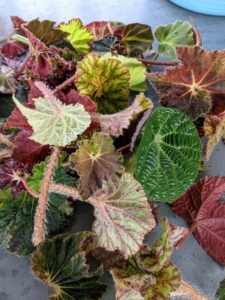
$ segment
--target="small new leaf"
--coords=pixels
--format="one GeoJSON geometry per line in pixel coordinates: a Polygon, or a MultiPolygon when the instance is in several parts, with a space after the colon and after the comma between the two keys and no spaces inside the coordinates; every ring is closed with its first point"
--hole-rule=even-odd
{"type": "Polygon", "coordinates": [[[91,53],[86,56],[78,66],[77,71],[82,74],[81,76],[76,79],[75,84],[81,96],[89,96],[97,105],[97,110],[99,113],[106,114],[106,113],[110,114],[114,113],[123,109],[128,105],[129,83],[130,77],[129,70],[125,67],[123,63],[116,59],[105,59],[102,55],[95,53],[91,53]]]}
{"type": "Polygon", "coordinates": [[[0,93],[5,94],[13,94],[16,92],[17,88],[17,82],[15,78],[15,73],[13,69],[9,67],[2,65],[0,68],[0,93]]]}
{"type": "Polygon", "coordinates": [[[65,105],[60,101],[50,94],[49,98],[39,98],[33,99],[35,104],[35,109],[29,109],[24,106],[13,96],[14,101],[22,113],[27,119],[29,123],[32,127],[34,132],[30,138],[39,143],[46,145],[65,146],[76,139],[78,135],[82,133],[90,124],[90,115],[85,110],[83,105],[78,103],[75,105],[65,105]]]}
{"type": "Polygon", "coordinates": [[[78,17],[77,19],[73,19],[68,22],[68,24],[62,23],[58,27],[64,32],[69,33],[67,40],[69,41],[79,54],[86,54],[90,51],[89,47],[89,43],[93,41],[94,41],[94,37],[87,29],[82,27],[83,26],[82,22],[78,17]]]}
{"type": "Polygon", "coordinates": [[[48,239],[43,242],[35,252],[33,252],[31,259],[31,271],[50,288],[54,289],[55,293],[48,297],[49,300],[85,300],[100,299],[106,290],[107,289],[107,285],[98,281],[103,272],[102,266],[93,273],[88,272],[89,267],[86,263],[86,259],[84,254],[81,250],[83,241],[89,236],[93,235],[93,233],[85,232],[71,235],[59,235],[50,240],[48,239]]]}
{"type": "Polygon", "coordinates": [[[86,198],[92,193],[100,186],[103,179],[118,181],[120,177],[124,170],[123,163],[122,165],[123,159],[120,153],[115,152],[115,148],[113,145],[113,141],[111,138],[100,133],[95,133],[91,140],[84,139],[78,143],[79,149],[74,153],[70,157],[70,167],[75,169],[80,177],[78,184],[82,197],[86,198]]]}
{"type": "Polygon", "coordinates": [[[191,24],[188,22],[176,21],[175,23],[171,23],[166,25],[167,26],[161,26],[157,27],[154,33],[155,38],[161,43],[158,46],[158,53],[173,60],[176,60],[176,51],[174,46],[190,46],[194,45],[194,41],[192,29],[191,24]]]}
{"type": "Polygon", "coordinates": [[[140,184],[129,173],[124,173],[119,183],[115,184],[110,181],[103,183],[102,189],[97,191],[94,195],[88,198],[87,202],[91,203],[95,208],[94,213],[96,220],[93,225],[93,231],[97,233],[98,246],[102,247],[109,251],[113,251],[117,250],[121,251],[125,259],[135,254],[139,249],[146,234],[154,228],[156,224],[145,194],[140,184]]]}

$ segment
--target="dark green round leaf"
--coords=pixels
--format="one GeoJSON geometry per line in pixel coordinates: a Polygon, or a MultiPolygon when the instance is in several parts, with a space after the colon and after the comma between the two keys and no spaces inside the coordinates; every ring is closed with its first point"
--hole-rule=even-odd
{"type": "Polygon", "coordinates": [[[136,173],[136,178],[142,185],[149,198],[155,201],[163,201],[172,202],[184,193],[191,185],[194,181],[198,173],[200,163],[201,149],[201,143],[196,128],[187,116],[183,113],[175,109],[167,108],[157,108],[146,125],[142,140],[137,152],[136,173]]]}

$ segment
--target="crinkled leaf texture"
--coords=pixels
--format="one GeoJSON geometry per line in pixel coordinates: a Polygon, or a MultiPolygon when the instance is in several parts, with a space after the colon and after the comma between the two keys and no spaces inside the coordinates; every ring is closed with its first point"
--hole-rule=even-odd
{"type": "Polygon", "coordinates": [[[206,146],[205,153],[205,160],[209,160],[211,154],[215,146],[221,139],[225,140],[225,112],[220,113],[222,114],[216,115],[208,115],[205,120],[204,123],[204,131],[205,135],[208,139],[206,146]]]}
{"type": "Polygon", "coordinates": [[[138,23],[131,23],[133,24],[129,24],[123,29],[122,38],[119,42],[125,46],[129,56],[137,56],[141,54],[150,48],[154,40],[154,38],[152,32],[151,27],[147,25],[138,23]]]}
{"type": "Polygon", "coordinates": [[[89,273],[89,267],[86,263],[86,259],[84,254],[81,250],[82,244],[85,239],[94,234],[90,232],[77,233],[77,234],[70,235],[62,234],[64,235],[59,235],[50,240],[46,239],[32,255],[31,260],[31,271],[50,288],[54,289],[55,293],[48,297],[49,300],[85,300],[100,299],[106,290],[107,289],[107,285],[99,281],[99,278],[103,272],[102,266],[93,273],[89,273]]]}
{"type": "Polygon", "coordinates": [[[142,93],[138,94],[140,95],[137,95],[133,103],[129,107],[122,111],[114,114],[108,115],[92,114],[92,121],[98,122],[100,124],[102,133],[108,135],[118,136],[123,134],[123,129],[127,129],[130,124],[131,120],[135,119],[136,118],[138,114],[147,109],[149,109],[153,108],[153,104],[151,100],[148,98],[142,93]]]}
{"type": "Polygon", "coordinates": [[[211,110],[215,115],[225,110],[225,92],[225,71],[224,64],[225,50],[219,51],[207,51],[200,47],[196,46],[194,47],[176,47],[176,51],[178,59],[181,60],[181,64],[175,67],[169,68],[163,73],[151,73],[147,74],[147,77],[150,81],[158,93],[160,98],[160,103],[164,106],[177,108],[187,114],[192,120],[196,120],[199,116],[204,116],[211,110]]]}
{"type": "Polygon", "coordinates": [[[151,116],[146,124],[143,136],[137,152],[136,170],[135,174],[137,179],[142,185],[150,200],[172,202],[185,192],[189,188],[196,178],[199,169],[201,153],[201,143],[196,128],[188,117],[178,110],[169,108],[157,108],[151,116]]]}
{"type": "Polygon", "coordinates": [[[221,300],[225,299],[225,279],[223,279],[220,283],[215,295],[214,300],[221,300]]]}
{"type": "Polygon", "coordinates": [[[113,25],[106,21],[94,21],[84,26],[88,29],[88,31],[92,33],[96,41],[106,38],[109,36],[113,36],[122,35],[122,28],[118,25],[113,25]]]}
{"type": "Polygon", "coordinates": [[[75,84],[79,92],[83,96],[89,96],[97,105],[97,111],[104,114],[109,113],[109,114],[117,112],[123,109],[128,105],[129,83],[130,77],[129,70],[125,67],[123,63],[116,59],[105,59],[102,55],[95,53],[90,53],[78,64],[77,72],[83,74],[75,80],[75,84]]]}
{"type": "Polygon", "coordinates": [[[0,68],[0,93],[5,94],[12,94],[16,92],[17,88],[17,82],[15,78],[15,74],[14,69],[11,68],[3,65],[0,68]]]}
{"type": "Polygon", "coordinates": [[[68,22],[68,24],[62,23],[58,27],[64,32],[69,33],[67,39],[73,46],[79,54],[87,54],[89,51],[89,43],[93,41],[94,41],[94,36],[89,32],[87,28],[83,28],[82,26],[83,26],[82,22],[78,17],[77,19],[73,19],[68,22]]]}
{"type": "Polygon", "coordinates": [[[116,287],[116,299],[119,300],[134,299],[153,300],[151,299],[160,300],[170,299],[170,293],[178,288],[181,278],[179,270],[174,266],[172,264],[169,259],[172,253],[174,244],[184,236],[185,232],[183,228],[169,224],[166,218],[162,218],[163,232],[162,237],[151,247],[145,244],[141,246],[139,251],[134,255],[126,260],[123,259],[122,253],[116,252],[109,252],[99,248],[94,249],[91,254],[109,270],[113,276],[116,287]]]}
{"type": "Polygon", "coordinates": [[[87,198],[91,194],[101,185],[102,180],[106,179],[109,180],[118,181],[120,177],[124,170],[123,163],[123,159],[121,154],[116,152],[113,144],[113,140],[109,136],[105,136],[99,132],[95,132],[91,139],[92,140],[84,139],[78,143],[79,148],[75,153],[71,154],[70,159],[70,167],[75,169],[80,177],[78,184],[79,189],[83,198],[87,198]]]}
{"type": "Polygon", "coordinates": [[[96,220],[93,225],[93,231],[97,233],[98,246],[102,247],[109,251],[113,251],[117,250],[121,251],[125,259],[135,254],[139,250],[145,235],[153,229],[156,225],[155,220],[145,194],[140,184],[129,173],[124,173],[122,176],[120,181],[116,184],[110,181],[103,183],[102,189],[96,191],[94,195],[87,199],[87,202],[91,203],[95,208],[94,213],[96,220]]]}
{"type": "Polygon", "coordinates": [[[78,135],[82,133],[90,124],[90,115],[85,110],[83,105],[78,103],[75,105],[66,105],[54,97],[54,105],[47,97],[41,98],[33,99],[35,103],[35,109],[31,109],[27,108],[21,104],[14,96],[13,98],[15,103],[22,113],[27,119],[29,123],[32,127],[34,132],[30,138],[39,143],[46,145],[48,144],[58,146],[65,146],[76,139],[78,135]]]}
{"type": "Polygon", "coordinates": [[[190,230],[194,235],[198,242],[203,248],[210,255],[221,264],[225,265],[225,254],[224,250],[225,244],[225,202],[218,202],[219,198],[225,193],[225,177],[221,176],[213,176],[211,177],[206,177],[194,184],[191,188],[172,204],[173,210],[182,218],[189,223],[192,224],[190,230]]]}
{"type": "Polygon", "coordinates": [[[192,28],[190,23],[188,22],[183,22],[178,20],[174,23],[170,23],[164,26],[161,26],[157,27],[154,33],[155,38],[161,43],[158,46],[158,53],[173,60],[176,60],[176,53],[174,45],[175,46],[190,46],[194,45],[194,41],[192,28]]]}
{"type": "Polygon", "coordinates": [[[134,91],[136,91],[143,92],[147,90],[146,77],[145,72],[146,74],[146,66],[145,66],[139,61],[135,58],[128,58],[121,55],[113,56],[112,54],[108,53],[104,55],[104,58],[108,59],[110,58],[117,59],[123,63],[128,69],[130,73],[130,79],[129,88],[134,91]]]}

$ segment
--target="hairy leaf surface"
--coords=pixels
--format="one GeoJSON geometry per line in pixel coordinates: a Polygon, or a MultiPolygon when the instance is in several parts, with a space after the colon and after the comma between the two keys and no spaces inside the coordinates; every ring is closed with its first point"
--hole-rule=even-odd
{"type": "Polygon", "coordinates": [[[114,114],[108,115],[93,114],[92,116],[92,120],[97,122],[100,124],[102,133],[108,135],[118,136],[123,134],[123,129],[128,128],[129,125],[131,120],[135,119],[139,113],[147,109],[153,108],[153,104],[151,100],[149,98],[145,97],[143,93],[140,93],[135,99],[132,105],[129,106],[129,107],[122,111],[114,114]]]}
{"type": "Polygon", "coordinates": [[[77,19],[73,19],[68,22],[68,24],[62,23],[58,27],[64,32],[69,33],[67,39],[73,46],[79,54],[87,54],[89,51],[89,43],[93,41],[94,41],[94,37],[87,29],[82,27],[83,26],[82,22],[78,17],[77,19]]]}
{"type": "Polygon", "coordinates": [[[225,69],[224,65],[225,59],[225,50],[221,51],[210,51],[208,52],[200,47],[196,46],[194,47],[176,47],[177,56],[180,61],[181,59],[181,64],[175,67],[167,69],[164,73],[151,73],[147,74],[147,77],[150,81],[158,93],[160,98],[160,103],[164,106],[177,108],[187,114],[192,120],[196,120],[198,117],[203,116],[210,111],[211,107],[214,114],[217,114],[225,110],[225,92],[225,69]]]}
{"type": "Polygon", "coordinates": [[[42,98],[33,99],[35,103],[35,109],[31,109],[27,108],[21,104],[15,97],[13,97],[14,101],[23,114],[27,119],[29,123],[32,127],[34,132],[30,138],[39,143],[45,145],[49,144],[59,146],[65,146],[77,138],[77,135],[82,133],[90,124],[90,115],[85,111],[84,106],[80,104],[72,105],[65,105],[60,101],[54,97],[54,104],[48,97],[42,98]]]}
{"type": "Polygon", "coordinates": [[[201,144],[198,133],[190,119],[184,114],[177,110],[169,108],[158,108],[153,113],[146,124],[144,133],[140,144],[137,153],[136,172],[135,172],[137,180],[141,183],[145,191],[150,199],[156,201],[163,201],[172,202],[185,192],[191,185],[194,181],[198,173],[201,153],[201,144]]]}
{"type": "Polygon", "coordinates": [[[134,23],[127,25],[123,30],[122,38],[119,42],[125,46],[129,56],[137,56],[149,49],[152,44],[154,40],[153,34],[150,26],[143,24],[135,23],[134,23]]]}
{"type": "Polygon", "coordinates": [[[0,93],[5,94],[13,94],[16,92],[17,88],[17,82],[15,78],[15,74],[14,69],[11,68],[3,65],[0,68],[0,93]]]}
{"type": "Polygon", "coordinates": [[[123,109],[128,105],[129,84],[130,76],[129,71],[119,60],[115,59],[104,59],[104,56],[94,53],[90,53],[92,54],[87,55],[78,66],[77,71],[82,74],[77,80],[76,78],[75,84],[78,89],[79,93],[83,96],[89,96],[97,105],[97,111],[104,114],[109,113],[109,114],[114,113],[123,109]]]}
{"type": "Polygon", "coordinates": [[[177,59],[176,58],[176,53],[174,45],[175,46],[190,46],[194,45],[194,41],[192,29],[191,24],[188,22],[183,22],[178,20],[174,23],[170,23],[164,26],[161,26],[157,27],[154,33],[155,38],[161,43],[158,46],[158,53],[173,60],[177,59]]]}
{"type": "Polygon", "coordinates": [[[115,148],[113,145],[113,141],[111,138],[100,133],[94,133],[93,137],[89,141],[88,139],[84,139],[78,143],[79,147],[77,151],[70,156],[70,167],[75,169],[80,177],[78,184],[82,197],[86,198],[92,193],[100,186],[103,179],[113,180],[118,181],[120,177],[124,170],[122,155],[119,153],[115,152],[115,148]]]}
{"type": "Polygon", "coordinates": [[[49,300],[85,300],[100,299],[106,290],[107,289],[107,285],[99,281],[99,277],[102,275],[103,271],[101,267],[93,273],[88,272],[89,267],[86,263],[86,259],[84,254],[81,250],[82,242],[89,236],[93,234],[89,232],[85,232],[72,235],[59,235],[49,241],[49,239],[45,240],[35,252],[33,252],[31,259],[31,269],[35,275],[49,287],[53,289],[56,292],[48,297],[49,300]]]}
{"type": "Polygon", "coordinates": [[[94,195],[86,200],[95,207],[94,213],[96,220],[93,225],[93,230],[96,232],[99,246],[104,248],[109,251],[113,251],[117,250],[121,251],[125,259],[134,254],[139,250],[145,235],[155,227],[155,220],[151,212],[151,209],[148,203],[147,198],[140,184],[129,173],[124,173],[122,176],[120,181],[116,184],[110,181],[104,182],[101,190],[96,191],[94,195]]]}
{"type": "Polygon", "coordinates": [[[89,33],[90,31],[93,35],[96,42],[97,41],[106,38],[111,35],[112,36],[122,35],[122,29],[120,26],[116,25],[111,25],[109,22],[105,21],[94,21],[84,26],[88,29],[89,33]]]}
{"type": "Polygon", "coordinates": [[[214,176],[210,177],[206,177],[194,184],[191,188],[172,204],[172,208],[179,216],[192,225],[190,230],[194,235],[198,242],[209,255],[222,264],[225,265],[225,254],[223,250],[225,246],[225,202],[218,202],[218,201],[225,191],[225,177],[219,176],[214,176]]]}

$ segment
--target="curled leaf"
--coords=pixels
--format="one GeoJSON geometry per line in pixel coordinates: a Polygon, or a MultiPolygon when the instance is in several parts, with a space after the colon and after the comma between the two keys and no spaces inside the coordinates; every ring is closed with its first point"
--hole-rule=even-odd
{"type": "Polygon", "coordinates": [[[23,54],[26,50],[27,45],[24,44],[18,41],[12,40],[3,45],[3,46],[0,50],[0,51],[5,57],[12,58],[17,55],[19,55],[23,54]]]}
{"type": "Polygon", "coordinates": [[[97,191],[94,195],[86,200],[93,205],[95,209],[94,213],[96,218],[96,220],[93,225],[93,230],[96,232],[99,246],[104,248],[109,251],[113,251],[118,250],[122,252],[125,259],[134,254],[138,251],[144,238],[144,235],[155,227],[155,221],[153,216],[145,194],[140,184],[129,173],[124,173],[121,178],[120,182],[117,184],[110,182],[104,182],[102,189],[97,191]]]}

